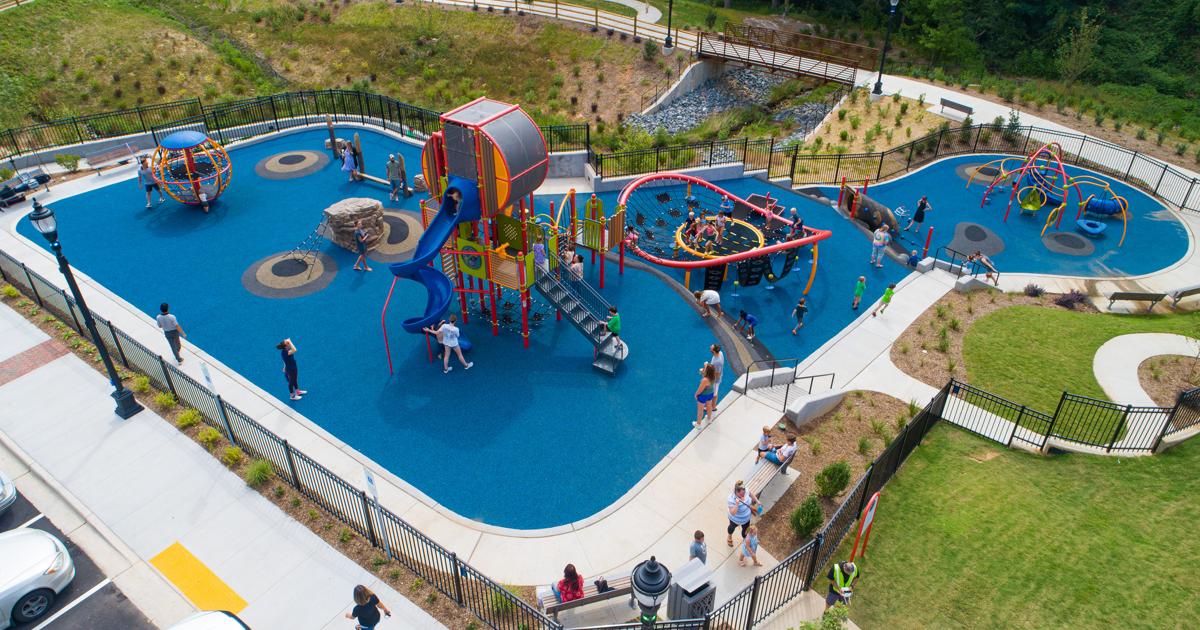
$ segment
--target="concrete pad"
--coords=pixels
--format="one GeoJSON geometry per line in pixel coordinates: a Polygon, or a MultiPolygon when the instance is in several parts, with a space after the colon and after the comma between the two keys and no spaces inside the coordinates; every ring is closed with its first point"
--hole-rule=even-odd
{"type": "Polygon", "coordinates": [[[575,564],[579,572],[586,576],[597,574],[601,567],[592,564],[584,545],[578,534],[572,533],[542,538],[522,538],[484,533],[468,559],[473,566],[487,566],[492,568],[486,572],[492,579],[502,583],[535,585],[548,583],[559,578],[565,565],[569,563],[575,564]]]}
{"type": "Polygon", "coordinates": [[[22,315],[9,308],[2,308],[0,312],[0,339],[4,339],[4,344],[0,346],[0,362],[5,360],[21,353],[49,339],[47,335],[39,329],[29,324],[22,315]]]}

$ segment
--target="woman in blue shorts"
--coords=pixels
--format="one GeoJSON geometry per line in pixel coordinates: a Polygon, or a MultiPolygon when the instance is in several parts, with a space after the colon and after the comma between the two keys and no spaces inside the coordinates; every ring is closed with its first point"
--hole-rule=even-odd
{"type": "Polygon", "coordinates": [[[702,378],[695,394],[697,404],[697,417],[694,426],[700,427],[706,412],[710,423],[714,420],[715,408],[715,397],[714,386],[716,375],[714,366],[706,362],[700,371],[702,378]]]}

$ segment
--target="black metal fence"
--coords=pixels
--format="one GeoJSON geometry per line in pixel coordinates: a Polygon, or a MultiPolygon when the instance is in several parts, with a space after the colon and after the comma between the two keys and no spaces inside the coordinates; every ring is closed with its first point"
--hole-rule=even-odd
{"type": "MultiPolygon", "coordinates": [[[[0,132],[0,157],[18,156],[38,151],[137,134],[151,133],[157,143],[160,134],[186,128],[204,131],[224,144],[285,129],[319,123],[330,117],[335,123],[350,122],[379,127],[414,137],[425,137],[440,128],[440,113],[405,103],[387,96],[351,90],[323,90],[294,92],[209,104],[193,99],[127,109],[81,117],[73,117],[0,132]]],[[[589,150],[590,144],[590,126],[585,124],[541,126],[541,130],[551,151],[589,150]]]]}
{"type": "Polygon", "coordinates": [[[1057,142],[1062,146],[1065,159],[1071,164],[1092,169],[1128,183],[1160,198],[1181,209],[1200,211],[1200,179],[1193,178],[1165,163],[1124,147],[1088,136],[1031,126],[1009,127],[990,123],[934,131],[926,136],[882,152],[853,154],[814,154],[797,144],[783,145],[775,139],[750,140],[743,138],[611,153],[592,152],[591,165],[599,177],[617,177],[661,171],[740,163],[749,171],[765,171],[770,178],[790,178],[793,186],[837,183],[842,181],[858,183],[889,178],[948,156],[978,153],[1025,154],[1043,144],[1057,142]]]}
{"type": "Polygon", "coordinates": [[[1183,392],[1173,407],[1123,405],[1063,391],[1054,414],[1048,414],[1008,400],[968,384],[952,380],[951,396],[943,414],[943,419],[969,431],[1006,445],[1023,445],[1039,450],[1045,448],[1051,439],[1057,440],[1061,446],[1077,445],[1106,452],[1151,453],[1158,451],[1163,441],[1200,423],[1200,388],[1183,392]]]}
{"type": "MultiPolygon", "coordinates": [[[[1045,445],[1046,436],[1069,431],[1082,443],[1093,435],[1109,435],[1108,444],[1092,444],[1112,450],[1154,450],[1163,439],[1200,424],[1200,387],[1183,393],[1172,409],[1123,406],[1065,393],[1053,417],[952,379],[886,446],[814,538],[707,615],[704,619],[671,621],[655,626],[667,630],[752,629],[813,585],[852,528],[870,497],[884,487],[936,423],[941,419],[1006,445],[1020,439],[1037,448],[1045,445]]],[[[123,367],[143,373],[156,388],[172,393],[180,403],[199,411],[205,423],[252,456],[270,461],[277,476],[459,605],[466,608],[490,627],[500,630],[561,630],[563,626],[462,560],[358,489],[260,424],[93,311],[101,341],[123,367]]],[[[0,250],[0,277],[36,301],[38,305],[86,336],[77,304],[61,289],[8,254],[0,250]]],[[[637,628],[626,624],[610,628],[637,628]]]]}

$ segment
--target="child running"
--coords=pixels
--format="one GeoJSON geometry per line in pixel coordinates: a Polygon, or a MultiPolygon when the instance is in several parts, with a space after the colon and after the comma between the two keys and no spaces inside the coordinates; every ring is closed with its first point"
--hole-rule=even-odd
{"type": "Polygon", "coordinates": [[[803,320],[805,315],[808,311],[808,307],[806,305],[806,298],[801,297],[793,311],[792,314],[796,321],[796,325],[792,330],[792,335],[797,335],[798,331],[804,324],[803,320]]]}
{"type": "Polygon", "coordinates": [[[872,315],[873,317],[884,312],[889,305],[894,294],[896,285],[894,283],[890,283],[884,292],[879,305],[873,310],[872,315]]]}

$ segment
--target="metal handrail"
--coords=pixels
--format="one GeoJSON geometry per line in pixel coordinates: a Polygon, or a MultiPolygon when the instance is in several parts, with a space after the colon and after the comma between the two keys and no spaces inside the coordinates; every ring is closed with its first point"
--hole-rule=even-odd
{"type": "Polygon", "coordinates": [[[942,246],[935,250],[934,259],[941,260],[947,263],[949,271],[959,277],[966,275],[973,277],[977,277],[982,273],[993,273],[998,281],[1001,273],[997,270],[993,271],[984,266],[980,261],[969,261],[969,255],[954,249],[948,246],[942,246]],[[939,255],[943,250],[949,254],[949,259],[943,258],[939,255]],[[957,262],[961,258],[962,262],[957,262]],[[970,263],[969,267],[966,265],[970,263]]]}

